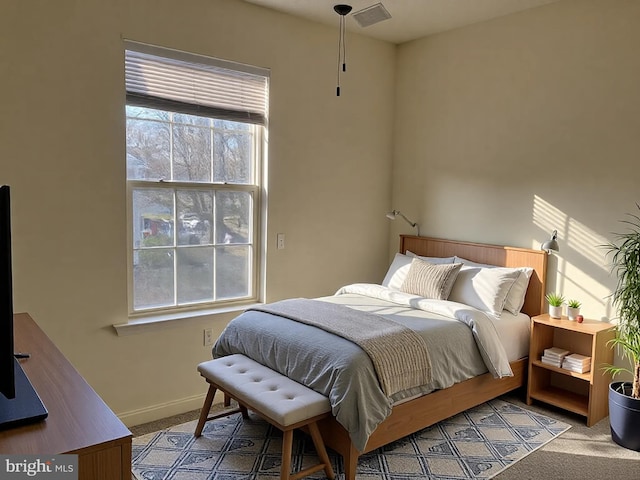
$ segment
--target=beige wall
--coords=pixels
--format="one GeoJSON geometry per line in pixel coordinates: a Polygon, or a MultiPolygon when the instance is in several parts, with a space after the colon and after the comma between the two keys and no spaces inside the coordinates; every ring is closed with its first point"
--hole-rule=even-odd
{"type": "MultiPolygon", "coordinates": [[[[613,286],[600,245],[623,227],[618,221],[637,208],[640,177],[639,159],[640,145],[640,58],[637,47],[640,43],[640,2],[621,0],[568,0],[401,45],[398,50],[393,195],[393,205],[420,222],[424,235],[538,248],[554,228],[559,232],[560,255],[549,257],[549,289],[583,301],[583,313],[592,319],[613,316],[607,296],[613,286]]],[[[394,240],[402,224],[393,228],[389,239],[394,240]]]]}
{"type": "Polygon", "coordinates": [[[232,315],[186,320],[179,326],[118,337],[111,325],[127,321],[127,295],[123,56],[124,38],[271,68],[268,214],[267,299],[331,294],[343,283],[378,280],[385,274],[389,222],[383,217],[390,201],[395,46],[355,35],[349,37],[349,71],[343,76],[342,97],[335,97],[335,80],[337,29],[299,20],[235,0],[57,0],[4,0],[0,17],[0,83],[2,90],[0,125],[0,182],[12,185],[15,311],[28,311],[116,413],[130,425],[200,406],[205,387],[194,366],[210,357],[210,347],[202,346],[203,328],[212,326],[217,334],[232,315]],[[286,249],[275,251],[276,232],[286,233],[286,249]]]}

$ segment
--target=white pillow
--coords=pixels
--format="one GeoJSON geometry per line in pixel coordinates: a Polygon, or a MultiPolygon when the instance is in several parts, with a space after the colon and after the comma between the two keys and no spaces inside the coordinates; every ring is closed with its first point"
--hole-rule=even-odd
{"type": "Polygon", "coordinates": [[[515,316],[519,314],[524,304],[527,288],[534,269],[529,267],[518,267],[520,274],[513,285],[507,296],[504,308],[515,316]]]}
{"type": "MultiPolygon", "coordinates": [[[[448,264],[455,263],[455,257],[431,257],[421,256],[414,253],[406,249],[406,254],[407,256],[421,259],[433,264],[448,264]]],[[[457,262],[460,263],[462,262],[457,262]]]]}
{"type": "MultiPolygon", "coordinates": [[[[520,272],[508,293],[505,301],[504,308],[505,309],[514,315],[518,315],[523,306],[529,282],[533,272],[533,268],[529,267],[516,267],[512,269],[520,272]]],[[[464,266],[487,268],[510,268],[508,267],[500,267],[493,265],[476,263],[461,257],[456,256],[454,261],[463,263],[464,266]]]]}
{"type": "Polygon", "coordinates": [[[518,270],[498,267],[493,268],[473,267],[463,265],[457,277],[450,294],[448,300],[466,304],[499,317],[504,308],[507,295],[520,274],[518,270]]]}
{"type": "Polygon", "coordinates": [[[471,267],[490,268],[498,268],[498,266],[496,265],[478,263],[461,257],[455,256],[454,258],[456,262],[461,263],[465,266],[471,267]]]}
{"type": "Polygon", "coordinates": [[[414,257],[420,258],[433,264],[449,263],[453,263],[454,257],[439,258],[433,257],[420,257],[408,251],[407,250],[408,256],[397,252],[383,280],[381,285],[396,290],[401,290],[403,284],[410,267],[411,262],[414,257]]]}

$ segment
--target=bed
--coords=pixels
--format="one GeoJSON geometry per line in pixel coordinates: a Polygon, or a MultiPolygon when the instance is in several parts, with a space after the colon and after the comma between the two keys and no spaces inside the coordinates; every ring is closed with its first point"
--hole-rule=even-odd
{"type": "MultiPolygon", "coordinates": [[[[333,309],[362,310],[366,321],[373,320],[368,315],[392,318],[422,336],[429,353],[424,366],[416,359],[421,371],[429,369],[429,379],[391,389],[379,374],[376,380],[377,365],[370,365],[375,357],[348,340],[332,334],[322,325],[321,330],[288,318],[288,307],[303,309],[309,303],[276,302],[285,312],[266,310],[246,312],[231,322],[214,346],[214,357],[241,353],[330,397],[334,415],[319,423],[325,444],[343,456],[346,480],[354,480],[359,456],[524,385],[528,336],[529,317],[540,313],[544,306],[545,279],[547,255],[544,251],[413,236],[401,235],[399,251],[381,285],[357,284],[343,287],[335,296],[309,301],[322,306],[317,315],[327,317],[333,315],[333,309]],[[468,286],[483,278],[501,278],[500,299],[490,298],[480,311],[478,291],[473,290],[474,298],[469,296],[468,286]],[[430,276],[434,271],[444,279],[437,283],[437,290],[424,293],[421,289],[427,277],[416,275],[416,271],[430,276]],[[519,299],[508,314],[506,308],[515,292],[519,299]],[[447,338],[456,335],[454,344],[434,339],[447,338]],[[424,333],[414,326],[425,324],[424,333]],[[410,288],[419,280],[416,292],[410,288]],[[336,387],[349,389],[348,395],[340,389],[336,387]],[[358,415],[349,415],[350,408],[358,415]]],[[[405,356],[399,363],[407,365],[414,363],[405,356]]],[[[399,358],[407,354],[403,349],[395,349],[399,358]]],[[[402,373],[390,378],[404,378],[402,373]]],[[[406,345],[417,339],[410,337],[406,345]]]]}

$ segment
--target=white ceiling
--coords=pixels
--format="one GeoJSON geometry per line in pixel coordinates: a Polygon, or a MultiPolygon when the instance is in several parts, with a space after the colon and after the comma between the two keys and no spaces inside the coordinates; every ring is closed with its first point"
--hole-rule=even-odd
{"type": "Polygon", "coordinates": [[[347,30],[394,43],[401,43],[429,35],[535,7],[555,2],[560,0],[345,0],[244,0],[251,3],[336,27],[339,23],[339,16],[333,9],[334,4],[343,3],[353,6],[352,13],[381,2],[393,18],[362,29],[353,18],[346,17],[347,30]]]}

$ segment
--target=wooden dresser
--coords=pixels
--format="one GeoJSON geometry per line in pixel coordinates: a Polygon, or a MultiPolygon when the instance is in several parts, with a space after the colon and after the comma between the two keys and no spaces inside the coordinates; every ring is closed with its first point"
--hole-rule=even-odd
{"type": "Polygon", "coordinates": [[[32,358],[21,360],[22,367],[49,412],[47,419],[41,422],[7,430],[0,431],[0,454],[77,454],[79,479],[86,480],[131,480],[131,433],[36,324],[27,313],[14,314],[15,351],[30,353],[32,358]]]}

